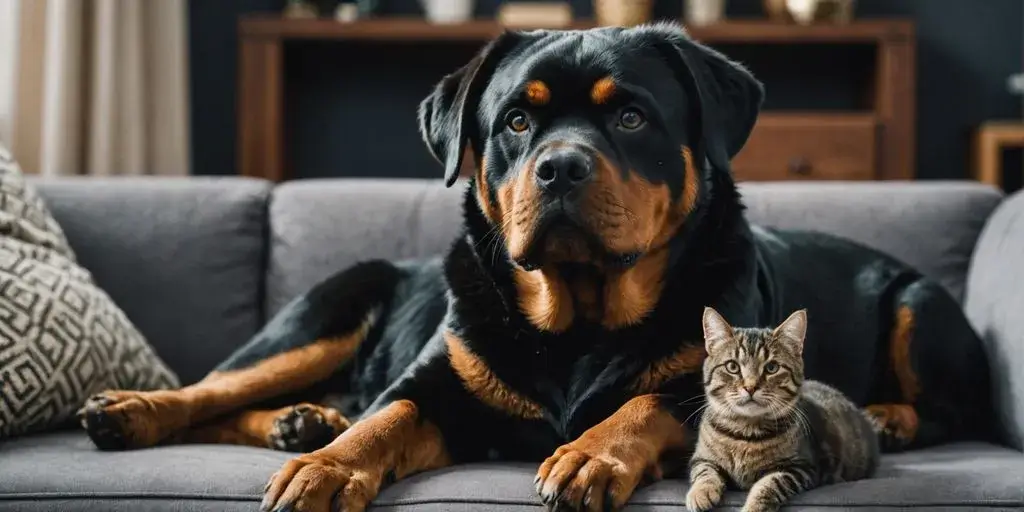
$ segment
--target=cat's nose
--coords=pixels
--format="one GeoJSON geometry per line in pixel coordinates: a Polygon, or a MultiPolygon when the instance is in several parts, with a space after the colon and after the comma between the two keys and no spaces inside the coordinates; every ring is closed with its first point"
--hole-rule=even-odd
{"type": "Polygon", "coordinates": [[[748,396],[753,396],[753,395],[757,390],[757,386],[755,385],[744,385],[743,388],[746,392],[748,396]]]}

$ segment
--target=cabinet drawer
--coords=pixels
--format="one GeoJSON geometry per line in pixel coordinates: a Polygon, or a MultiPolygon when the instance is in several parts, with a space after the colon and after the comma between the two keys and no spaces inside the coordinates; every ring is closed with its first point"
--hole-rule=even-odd
{"type": "Polygon", "coordinates": [[[875,180],[877,169],[877,123],[871,115],[835,115],[763,114],[745,146],[733,160],[732,166],[736,179],[742,181],[798,180],[875,180]]]}

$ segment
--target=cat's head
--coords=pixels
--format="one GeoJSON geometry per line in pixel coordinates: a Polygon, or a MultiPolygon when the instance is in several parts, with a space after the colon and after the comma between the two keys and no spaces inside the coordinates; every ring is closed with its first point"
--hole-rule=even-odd
{"type": "Polygon", "coordinates": [[[709,307],[704,310],[703,325],[707,355],[704,364],[704,385],[709,407],[712,411],[750,418],[779,417],[789,412],[796,403],[804,377],[802,353],[807,319],[805,310],[798,310],[776,328],[734,328],[715,310],[709,307]]]}

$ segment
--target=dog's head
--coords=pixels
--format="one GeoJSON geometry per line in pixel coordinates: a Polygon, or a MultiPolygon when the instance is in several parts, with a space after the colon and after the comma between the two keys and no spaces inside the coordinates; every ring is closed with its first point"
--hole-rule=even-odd
{"type": "Polygon", "coordinates": [[[505,248],[513,261],[526,270],[556,263],[583,263],[601,268],[630,266],[643,256],[668,244],[700,202],[707,172],[729,172],[729,160],[740,150],[752,129],[763,97],[762,87],[745,69],[690,39],[680,28],[668,24],[631,28],[607,28],[584,31],[508,32],[493,40],[467,65],[442,80],[420,107],[420,127],[429,149],[444,165],[449,187],[461,175],[473,175],[480,212],[504,235],[505,248]]]}

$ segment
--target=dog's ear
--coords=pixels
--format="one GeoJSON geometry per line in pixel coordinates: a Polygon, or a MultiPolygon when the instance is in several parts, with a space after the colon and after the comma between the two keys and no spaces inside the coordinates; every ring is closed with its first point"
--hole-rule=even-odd
{"type": "Polygon", "coordinates": [[[656,45],[671,65],[677,78],[698,108],[696,123],[693,129],[699,130],[698,154],[703,153],[716,168],[730,169],[729,162],[742,149],[754,127],[764,99],[764,86],[744,67],[712,49],[693,41],[679,26],[665,23],[647,27],[646,32],[656,38],[656,45]]]}
{"type": "Polygon", "coordinates": [[[513,47],[518,38],[517,33],[505,32],[490,42],[467,64],[455,72],[444,77],[435,87],[434,91],[420,103],[418,115],[421,134],[431,154],[445,166],[445,185],[451,187],[462,172],[462,166],[473,162],[464,162],[466,156],[473,158],[473,152],[480,152],[476,115],[479,99],[502,57],[513,47]]]}

